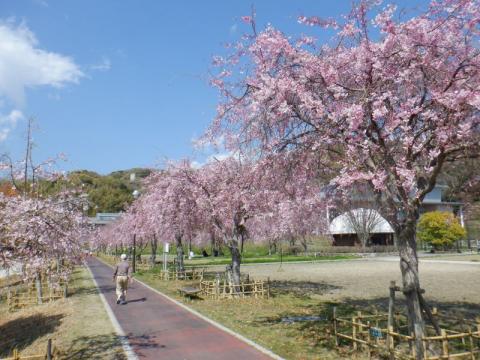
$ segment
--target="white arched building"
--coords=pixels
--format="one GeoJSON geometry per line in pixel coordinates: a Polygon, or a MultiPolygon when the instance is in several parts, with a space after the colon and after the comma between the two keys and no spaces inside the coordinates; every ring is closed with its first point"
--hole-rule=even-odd
{"type": "Polygon", "coordinates": [[[333,238],[333,246],[354,246],[361,245],[358,235],[358,226],[363,227],[363,231],[370,233],[370,245],[394,245],[394,232],[391,226],[377,211],[370,209],[358,208],[342,214],[334,218],[331,222],[329,228],[329,233],[333,238]]]}

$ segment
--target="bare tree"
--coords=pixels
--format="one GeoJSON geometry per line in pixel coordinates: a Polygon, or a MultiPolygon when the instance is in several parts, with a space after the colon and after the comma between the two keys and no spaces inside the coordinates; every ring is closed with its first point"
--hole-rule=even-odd
{"type": "Polygon", "coordinates": [[[375,230],[384,220],[376,209],[372,208],[362,207],[348,210],[345,214],[346,219],[349,226],[357,235],[360,241],[362,246],[363,252],[369,244],[370,240],[372,234],[375,230]]]}
{"type": "Polygon", "coordinates": [[[360,184],[346,192],[336,194],[340,200],[337,205],[337,211],[340,211],[343,215],[346,227],[351,231],[356,234],[361,244],[363,252],[370,243],[372,234],[381,230],[381,225],[386,221],[380,214],[380,207],[376,199],[377,194],[366,184],[362,185],[360,184]]]}

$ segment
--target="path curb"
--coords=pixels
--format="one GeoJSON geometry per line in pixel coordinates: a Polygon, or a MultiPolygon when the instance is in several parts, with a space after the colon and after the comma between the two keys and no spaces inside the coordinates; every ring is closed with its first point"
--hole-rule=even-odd
{"type": "Polygon", "coordinates": [[[102,302],[109,317],[114,329],[117,334],[119,338],[126,356],[127,356],[127,360],[139,360],[137,356],[130,345],[128,339],[115,316],[111,308],[100,289],[96,280],[88,264],[85,265],[93,281],[102,302]]]}
{"type": "MultiPolygon", "coordinates": [[[[196,316],[231,335],[253,347],[263,353],[269,356],[273,359],[278,360],[285,360],[285,359],[276,354],[257,343],[230,329],[219,323],[213,320],[190,308],[184,304],[176,300],[154,288],[143,282],[134,278],[133,280],[143,285],[147,288],[170,301],[196,316]]],[[[100,258],[96,257],[97,260],[108,266],[113,268],[113,266],[107,263],[100,258]]]]}

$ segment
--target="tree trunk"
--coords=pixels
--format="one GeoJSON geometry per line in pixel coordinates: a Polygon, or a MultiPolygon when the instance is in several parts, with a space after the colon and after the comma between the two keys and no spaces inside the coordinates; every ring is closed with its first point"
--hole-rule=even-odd
{"type": "Polygon", "coordinates": [[[217,253],[216,250],[215,238],[212,232],[210,232],[210,238],[211,252],[212,256],[216,256],[218,255],[218,251],[217,253]]]}
{"type": "Polygon", "coordinates": [[[241,236],[241,242],[240,246],[241,246],[240,250],[240,254],[243,255],[244,248],[244,244],[245,236],[243,232],[242,232],[240,236],[241,236]]]}
{"type": "Polygon", "coordinates": [[[362,247],[362,253],[366,253],[367,252],[366,247],[367,249],[368,237],[362,236],[360,236],[360,239],[362,247]]]}
{"type": "Polygon", "coordinates": [[[415,233],[416,223],[415,219],[409,221],[400,230],[397,235],[400,259],[400,263],[403,285],[403,290],[406,300],[407,312],[408,318],[409,332],[415,336],[414,344],[416,352],[416,358],[420,360],[424,358],[424,353],[422,339],[425,333],[425,328],[419,295],[420,291],[420,283],[418,269],[418,259],[416,249],[415,233]]]}
{"type": "Polygon", "coordinates": [[[229,247],[231,252],[231,257],[232,261],[231,265],[232,271],[232,280],[234,287],[234,291],[239,293],[241,280],[240,275],[241,255],[240,251],[238,247],[238,241],[236,240],[232,240],[229,247]]]}
{"type": "Polygon", "coordinates": [[[304,236],[302,236],[301,239],[301,244],[303,248],[304,252],[304,255],[307,256],[308,246],[307,242],[307,238],[304,236]]]}
{"type": "Polygon", "coordinates": [[[289,241],[289,243],[291,247],[295,246],[296,242],[296,238],[294,236],[290,236],[289,241]]]}
{"type": "Polygon", "coordinates": [[[185,271],[184,262],[184,256],[182,242],[182,236],[177,234],[175,237],[176,242],[177,262],[176,261],[177,268],[177,272],[183,272],[185,271]]]}
{"type": "Polygon", "coordinates": [[[276,254],[277,254],[277,244],[276,240],[275,240],[270,241],[269,239],[269,255],[276,254]]]}
{"type": "Polygon", "coordinates": [[[154,234],[152,239],[151,240],[151,244],[150,242],[151,247],[150,264],[152,268],[155,266],[156,259],[156,255],[158,243],[158,241],[155,235],[154,234]]]}
{"type": "Polygon", "coordinates": [[[35,283],[37,295],[37,302],[38,304],[42,304],[43,302],[43,291],[41,281],[41,275],[38,271],[35,279],[35,283]]]}

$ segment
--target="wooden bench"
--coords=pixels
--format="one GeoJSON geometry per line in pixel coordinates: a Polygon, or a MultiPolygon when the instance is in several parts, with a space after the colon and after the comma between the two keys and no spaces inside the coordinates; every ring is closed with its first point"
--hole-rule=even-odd
{"type": "Polygon", "coordinates": [[[177,289],[180,294],[187,298],[187,297],[191,299],[195,297],[198,297],[198,295],[202,290],[199,288],[190,286],[186,286],[186,287],[179,288],[177,289]]]}

